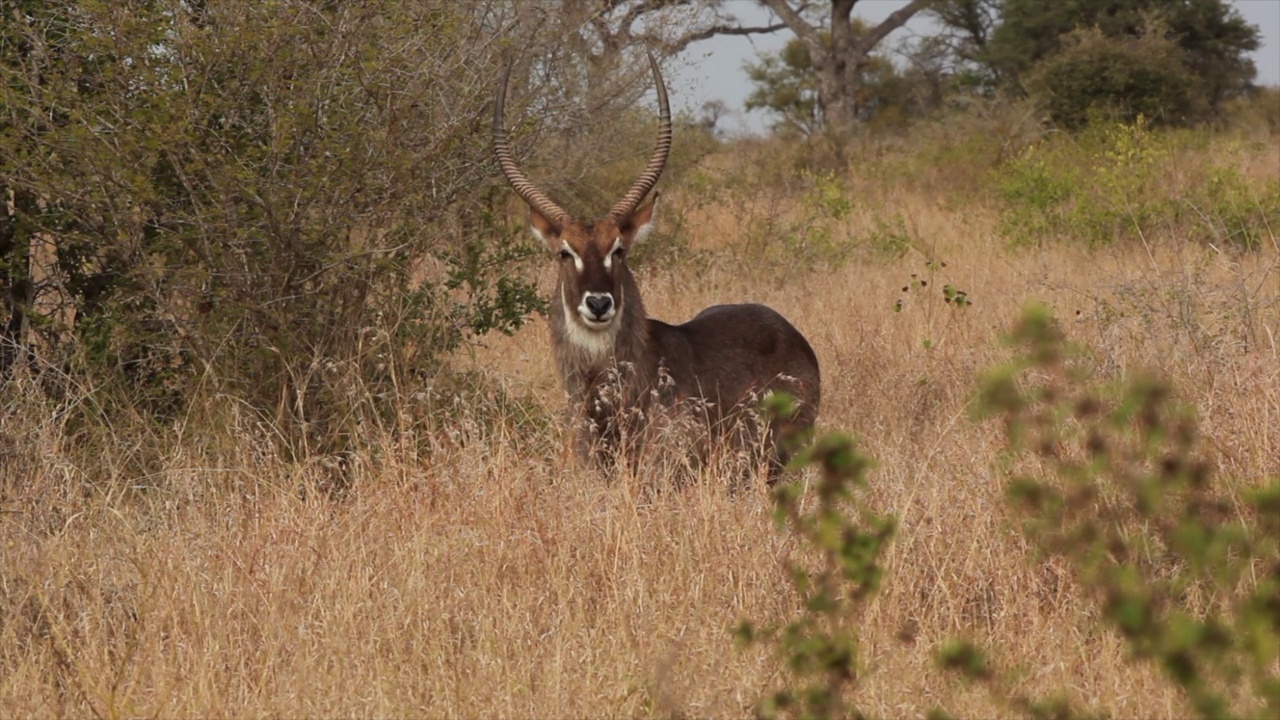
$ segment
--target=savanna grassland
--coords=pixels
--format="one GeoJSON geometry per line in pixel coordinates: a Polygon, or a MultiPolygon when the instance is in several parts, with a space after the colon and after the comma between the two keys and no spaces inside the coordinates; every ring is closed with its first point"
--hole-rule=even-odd
{"type": "MultiPolygon", "coordinates": [[[[279,450],[270,424],[215,396],[164,430],[74,429],[27,377],[8,383],[0,413],[0,705],[7,716],[397,717],[743,716],[787,677],[767,646],[737,647],[731,629],[739,620],[780,623],[802,611],[785,567],[808,551],[774,524],[768,491],[729,492],[727,474],[712,467],[687,484],[643,470],[603,479],[574,460],[542,318],[509,337],[491,336],[454,354],[436,392],[371,397],[395,409],[393,423],[365,427],[360,453],[289,456],[279,450]]],[[[824,370],[821,428],[849,431],[875,463],[862,502],[899,520],[881,592],[858,612],[862,673],[848,701],[871,716],[914,717],[938,706],[959,716],[990,717],[1008,712],[984,688],[965,685],[936,667],[938,644],[956,635],[982,641],[1021,693],[1055,695],[1117,718],[1186,715],[1185,699],[1151,665],[1138,664],[1063,563],[1039,559],[1019,532],[1004,498],[1002,431],[971,419],[978,378],[1011,354],[1003,338],[1027,302],[1047,302],[1070,341],[1083,344],[1100,383],[1151,370],[1168,378],[1199,419],[1198,447],[1227,497],[1280,475],[1280,135],[1256,122],[1225,130],[1168,131],[1114,127],[1074,140],[1060,136],[1001,147],[994,124],[921,127],[905,138],[868,140],[849,149],[848,175],[799,172],[804,149],[776,141],[726,145],[665,187],[658,236],[636,260],[650,315],[680,322],[711,303],[757,301],[777,308],[809,337],[824,370]]]]}

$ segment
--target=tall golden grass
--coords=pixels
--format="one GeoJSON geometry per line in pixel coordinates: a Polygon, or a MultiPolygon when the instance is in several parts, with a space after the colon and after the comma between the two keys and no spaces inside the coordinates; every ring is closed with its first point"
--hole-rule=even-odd
{"type": "MultiPolygon", "coordinates": [[[[148,437],[69,429],[64,413],[21,377],[4,389],[0,449],[0,705],[6,716],[429,716],[433,717],[742,716],[786,676],[765,648],[736,648],[730,629],[739,619],[778,623],[799,612],[783,563],[803,550],[775,527],[766,491],[728,492],[729,480],[712,470],[683,488],[650,494],[651,477],[598,477],[573,459],[543,323],[535,322],[512,338],[489,338],[453,359],[477,381],[450,405],[392,432],[370,428],[357,457],[284,459],[268,427],[228,402],[212,402],[173,428],[148,437]],[[351,481],[344,494],[321,493],[337,462],[351,481]]],[[[963,634],[992,646],[997,667],[1016,673],[1017,690],[1040,696],[1058,693],[1117,717],[1180,716],[1188,709],[1155,669],[1130,663],[1124,642],[1076,592],[1067,568],[1035,558],[1012,524],[996,468],[1000,433],[969,420],[976,378],[1009,355],[1001,337],[1028,299],[1050,304],[1072,339],[1090,345],[1100,378],[1151,368],[1169,377],[1199,415],[1206,454],[1229,489],[1280,476],[1280,227],[1258,253],[1189,243],[1174,235],[1094,249],[1055,244],[1012,250],[996,231],[995,209],[982,198],[879,185],[865,176],[854,183],[853,213],[833,224],[836,239],[855,245],[879,216],[905,217],[917,242],[900,258],[861,252],[833,269],[760,265],[739,252],[746,237],[768,243],[766,215],[792,211],[795,200],[767,194],[706,203],[675,187],[665,202],[680,212],[690,259],[647,264],[640,277],[651,316],[680,322],[713,302],[760,301],[779,309],[810,338],[825,372],[821,426],[852,431],[876,462],[866,502],[900,519],[884,588],[859,618],[865,671],[850,702],[874,716],[918,716],[937,705],[964,717],[1005,713],[982,689],[966,687],[936,667],[933,654],[944,639],[963,634]],[[946,283],[965,291],[974,304],[959,311],[942,298],[946,283]]],[[[1214,142],[1202,150],[1262,181],[1280,178],[1280,143],[1274,137],[1249,144],[1214,142]]],[[[398,397],[406,416],[427,412],[421,397],[398,397]]],[[[747,173],[749,161],[721,157],[724,172],[747,173]]]]}

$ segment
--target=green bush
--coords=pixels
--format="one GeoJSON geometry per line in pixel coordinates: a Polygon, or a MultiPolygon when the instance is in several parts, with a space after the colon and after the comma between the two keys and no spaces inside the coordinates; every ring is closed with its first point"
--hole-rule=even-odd
{"type": "Polygon", "coordinates": [[[1122,94],[1130,93],[1148,99],[1181,94],[1177,87],[1183,83],[1176,65],[1183,65],[1193,78],[1192,98],[1198,107],[1217,114],[1224,102],[1249,91],[1257,71],[1249,55],[1261,46],[1261,29],[1247,21],[1228,0],[1003,0],[998,3],[1000,21],[985,38],[977,58],[1007,85],[1022,88],[1037,71],[1037,64],[1053,57],[1067,46],[1081,43],[1080,28],[1089,37],[1088,48],[1074,47],[1074,57],[1058,59],[1061,79],[1074,89],[1067,94],[1085,102],[1119,100],[1122,108],[1128,101],[1122,94]],[[1071,76],[1064,65],[1108,74],[1093,76],[1071,76]],[[1115,46],[1107,46],[1098,36],[1115,39],[1115,46]],[[1171,46],[1176,46],[1178,63],[1173,62],[1171,46]],[[1143,48],[1151,50],[1151,58],[1140,55],[1143,48]],[[1126,68],[1126,57],[1135,63],[1126,68]]]}
{"type": "MultiPolygon", "coordinates": [[[[1095,122],[1078,135],[1056,134],[1046,141],[1029,147],[991,174],[1001,205],[999,231],[1016,246],[1060,239],[1094,245],[1156,237],[1178,237],[1256,250],[1280,220],[1280,182],[1258,183],[1249,181],[1231,161],[1188,169],[1178,166],[1179,154],[1198,143],[1209,144],[1209,130],[1154,130],[1141,115],[1132,124],[1095,122]],[[1176,172],[1191,175],[1184,182],[1170,179],[1176,172]]],[[[1198,155],[1211,155],[1206,148],[1194,148],[1198,155]]]]}
{"type": "Polygon", "coordinates": [[[483,11],[451,3],[384,0],[360,4],[246,1],[117,3],[65,0],[43,3],[0,3],[5,19],[0,28],[0,268],[5,284],[30,287],[27,296],[8,296],[5,347],[27,349],[31,368],[119,398],[154,419],[180,418],[185,402],[199,392],[228,395],[246,403],[296,448],[357,438],[362,414],[384,412],[386,391],[431,374],[446,352],[477,334],[515,329],[540,303],[522,267],[532,243],[513,239],[500,210],[510,195],[491,172],[486,124],[499,67],[483,11]],[[366,402],[352,406],[351,389],[360,387],[366,402]]]}
{"type": "Polygon", "coordinates": [[[1075,131],[1088,125],[1091,117],[1101,115],[1127,124],[1142,116],[1161,124],[1182,124],[1198,112],[1193,99],[1194,78],[1184,61],[1182,50],[1158,29],[1147,29],[1138,37],[1109,37],[1096,27],[1076,30],[1064,37],[1062,49],[1039,62],[1028,75],[1026,82],[1029,93],[1044,106],[1052,120],[1061,127],[1075,131]]]}
{"type": "Polygon", "coordinates": [[[1199,219],[1196,236],[1206,241],[1252,250],[1263,249],[1273,236],[1280,218],[1280,180],[1263,183],[1250,182],[1233,168],[1216,167],[1208,170],[1206,180],[1187,199],[1192,216],[1199,219]]]}
{"type": "MultiPolygon", "coordinates": [[[[1272,717],[1280,712],[1280,486],[1280,480],[1220,482],[1199,452],[1195,415],[1177,403],[1172,386],[1158,377],[1138,375],[1114,386],[1093,380],[1086,354],[1068,344],[1046,308],[1029,308],[1012,334],[1020,356],[986,377],[978,404],[981,415],[1001,421],[1011,453],[1006,456],[1007,497],[1021,521],[1021,529],[1042,556],[1064,559],[1072,566],[1081,589],[1099,604],[1104,619],[1127,641],[1136,659],[1154,664],[1181,689],[1199,717],[1272,717]]],[[[977,648],[960,641],[943,649],[942,664],[991,685],[1000,695],[1009,693],[977,648]]],[[[1060,701],[1042,702],[1018,696],[1007,697],[1014,707],[1033,716],[1075,714],[1060,701]]]]}

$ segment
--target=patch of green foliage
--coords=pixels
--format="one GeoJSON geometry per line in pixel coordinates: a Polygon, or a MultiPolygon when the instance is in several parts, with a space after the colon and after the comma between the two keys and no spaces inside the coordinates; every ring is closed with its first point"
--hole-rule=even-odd
{"type": "Polygon", "coordinates": [[[1099,117],[1079,134],[1057,134],[1042,143],[1030,146],[994,172],[993,179],[1000,201],[1000,231],[1014,246],[1059,239],[1097,245],[1129,240],[1140,240],[1157,233],[1255,249],[1280,220],[1280,182],[1251,183],[1235,165],[1223,164],[1189,169],[1178,165],[1179,154],[1189,145],[1202,141],[1202,131],[1154,131],[1142,115],[1132,124],[1107,122],[1099,117]],[[1186,179],[1178,181],[1173,174],[1186,173],[1186,179]]]}
{"type": "MultiPolygon", "coordinates": [[[[878,590],[884,573],[881,561],[897,525],[894,518],[873,513],[857,502],[857,492],[865,487],[870,460],[858,451],[852,437],[836,433],[821,437],[803,449],[792,461],[791,468],[813,466],[820,472],[808,498],[805,483],[782,483],[773,490],[776,522],[800,538],[812,556],[788,564],[793,588],[805,607],[801,616],[783,625],[760,627],[746,620],[739,624],[734,633],[742,644],[767,643],[774,647],[789,676],[784,686],[762,701],[757,710],[761,717],[843,717],[859,715],[846,703],[845,692],[857,683],[861,670],[858,655],[857,613],[878,590]]],[[[794,411],[790,399],[781,393],[770,398],[766,411],[782,417],[794,411]]]]}
{"type": "MultiPolygon", "coordinates": [[[[850,221],[854,208],[853,194],[847,179],[837,172],[802,170],[790,180],[791,190],[797,201],[796,212],[769,211],[762,215],[759,222],[750,223],[745,236],[744,253],[752,261],[759,261],[762,266],[814,269],[840,267],[851,257],[857,246],[851,236],[850,221]]],[[[721,189],[720,197],[749,206],[760,199],[775,203],[779,192],[762,181],[753,179],[743,184],[721,189]]]]}
{"type": "MultiPolygon", "coordinates": [[[[1002,423],[1010,452],[1005,457],[1007,499],[1019,518],[1021,530],[1042,556],[1064,559],[1073,569],[1080,588],[1100,605],[1102,618],[1126,640],[1136,661],[1154,663],[1169,681],[1181,689],[1198,718],[1273,717],[1280,713],[1280,478],[1239,488],[1223,487],[1199,449],[1195,416],[1179,403],[1169,382],[1142,373],[1114,385],[1093,381],[1086,353],[1068,343],[1047,308],[1029,307],[1012,334],[1019,356],[986,376],[978,403],[979,415],[1002,423]]],[[[1079,713],[1063,700],[1039,701],[1012,693],[1009,683],[990,668],[980,649],[958,640],[940,651],[942,665],[987,685],[1012,708],[1031,717],[1078,717],[1079,713]]]]}
{"type": "MultiPolygon", "coordinates": [[[[1014,329],[1015,359],[990,371],[982,381],[976,415],[1002,422],[1008,449],[1001,457],[1009,506],[1040,559],[1057,558],[1069,564],[1082,591],[1100,607],[1100,617],[1127,641],[1135,661],[1154,663],[1184,694],[1198,718],[1270,717],[1280,713],[1280,479],[1223,486],[1198,450],[1196,421],[1165,380],[1141,374],[1119,383],[1096,382],[1086,352],[1069,344],[1045,307],[1029,307],[1014,329]]],[[[793,470],[812,465],[819,473],[811,486],[797,481],[774,489],[776,518],[812,555],[788,566],[803,609],[795,620],[762,628],[743,620],[734,632],[742,644],[771,644],[786,670],[783,687],[762,700],[756,711],[763,717],[861,717],[845,698],[860,676],[857,616],[884,579],[881,559],[896,527],[894,518],[876,514],[855,502],[871,464],[848,435],[830,434],[813,441],[793,462],[793,470]]],[[[1017,691],[1017,677],[996,667],[985,649],[958,637],[937,647],[939,667],[985,687],[1011,714],[1034,718],[1080,718],[1100,715],[1077,707],[1064,693],[1042,699],[1017,691]]],[[[788,397],[774,396],[765,411],[782,415],[792,411],[788,397]]],[[[944,708],[934,708],[929,717],[950,718],[944,708]]]]}

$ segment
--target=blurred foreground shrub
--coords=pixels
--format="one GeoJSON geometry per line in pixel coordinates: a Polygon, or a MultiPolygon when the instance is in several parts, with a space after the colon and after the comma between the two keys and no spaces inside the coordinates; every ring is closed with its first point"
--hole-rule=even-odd
{"type": "MultiPolygon", "coordinates": [[[[835,718],[859,716],[847,703],[846,693],[855,686],[863,670],[859,657],[858,618],[878,589],[883,575],[882,557],[895,531],[895,518],[875,514],[857,503],[857,492],[865,487],[870,460],[859,452],[852,437],[833,432],[810,443],[792,460],[792,468],[814,467],[820,472],[812,487],[814,498],[807,498],[805,482],[782,483],[773,489],[776,522],[803,541],[802,557],[788,566],[793,586],[803,604],[803,615],[782,625],[761,627],[743,620],[734,631],[741,644],[765,642],[774,646],[786,669],[784,686],[762,701],[756,711],[763,717],[835,718]]],[[[768,400],[767,411],[785,416],[793,411],[790,398],[777,394],[768,400]]]]}
{"type": "MultiPolygon", "coordinates": [[[[1007,495],[1025,533],[1042,556],[1065,560],[1071,566],[1080,589],[1099,604],[1104,620],[1128,642],[1135,660],[1154,663],[1182,692],[1198,717],[1275,717],[1280,708],[1280,481],[1218,479],[1198,450],[1195,416],[1175,401],[1172,387],[1159,378],[1140,374],[1108,388],[1090,379],[1088,358],[1068,344],[1045,308],[1028,309],[1013,333],[1020,356],[987,376],[978,405],[982,414],[1002,421],[1009,446],[1007,495]]],[[[960,640],[942,649],[943,664],[990,685],[1019,711],[1030,716],[1077,716],[1065,700],[1037,701],[1012,694],[1009,682],[987,666],[984,652],[960,640]]]]}
{"type": "MultiPolygon", "coordinates": [[[[1067,342],[1046,309],[1033,307],[1023,315],[1012,336],[1020,352],[1014,360],[987,373],[977,404],[980,417],[1002,421],[1007,447],[1000,457],[1012,517],[1043,560],[1062,560],[1072,569],[1076,586],[1099,606],[1101,619],[1128,642],[1134,661],[1155,663],[1199,717],[1273,717],[1280,709],[1280,479],[1219,479],[1198,451],[1196,421],[1164,380],[1143,374],[1113,385],[1096,382],[1087,355],[1067,342]]],[[[859,660],[859,618],[883,580],[882,557],[894,533],[895,519],[877,515],[855,502],[855,491],[866,484],[870,462],[846,435],[830,434],[814,440],[793,464],[817,469],[817,478],[780,485],[773,491],[777,520],[800,540],[800,552],[788,568],[804,608],[799,618],[763,629],[745,620],[735,630],[740,642],[771,642],[785,668],[783,687],[760,702],[762,717],[858,717],[847,701],[863,670],[859,660]]],[[[1017,673],[994,667],[987,652],[963,637],[944,642],[937,650],[938,664],[984,686],[1014,715],[1030,717],[1088,717],[1065,694],[1045,699],[1020,694],[1017,673]]],[[[787,412],[786,398],[774,398],[773,412],[787,412]]],[[[949,717],[944,709],[936,707],[930,717],[949,717]]]]}

